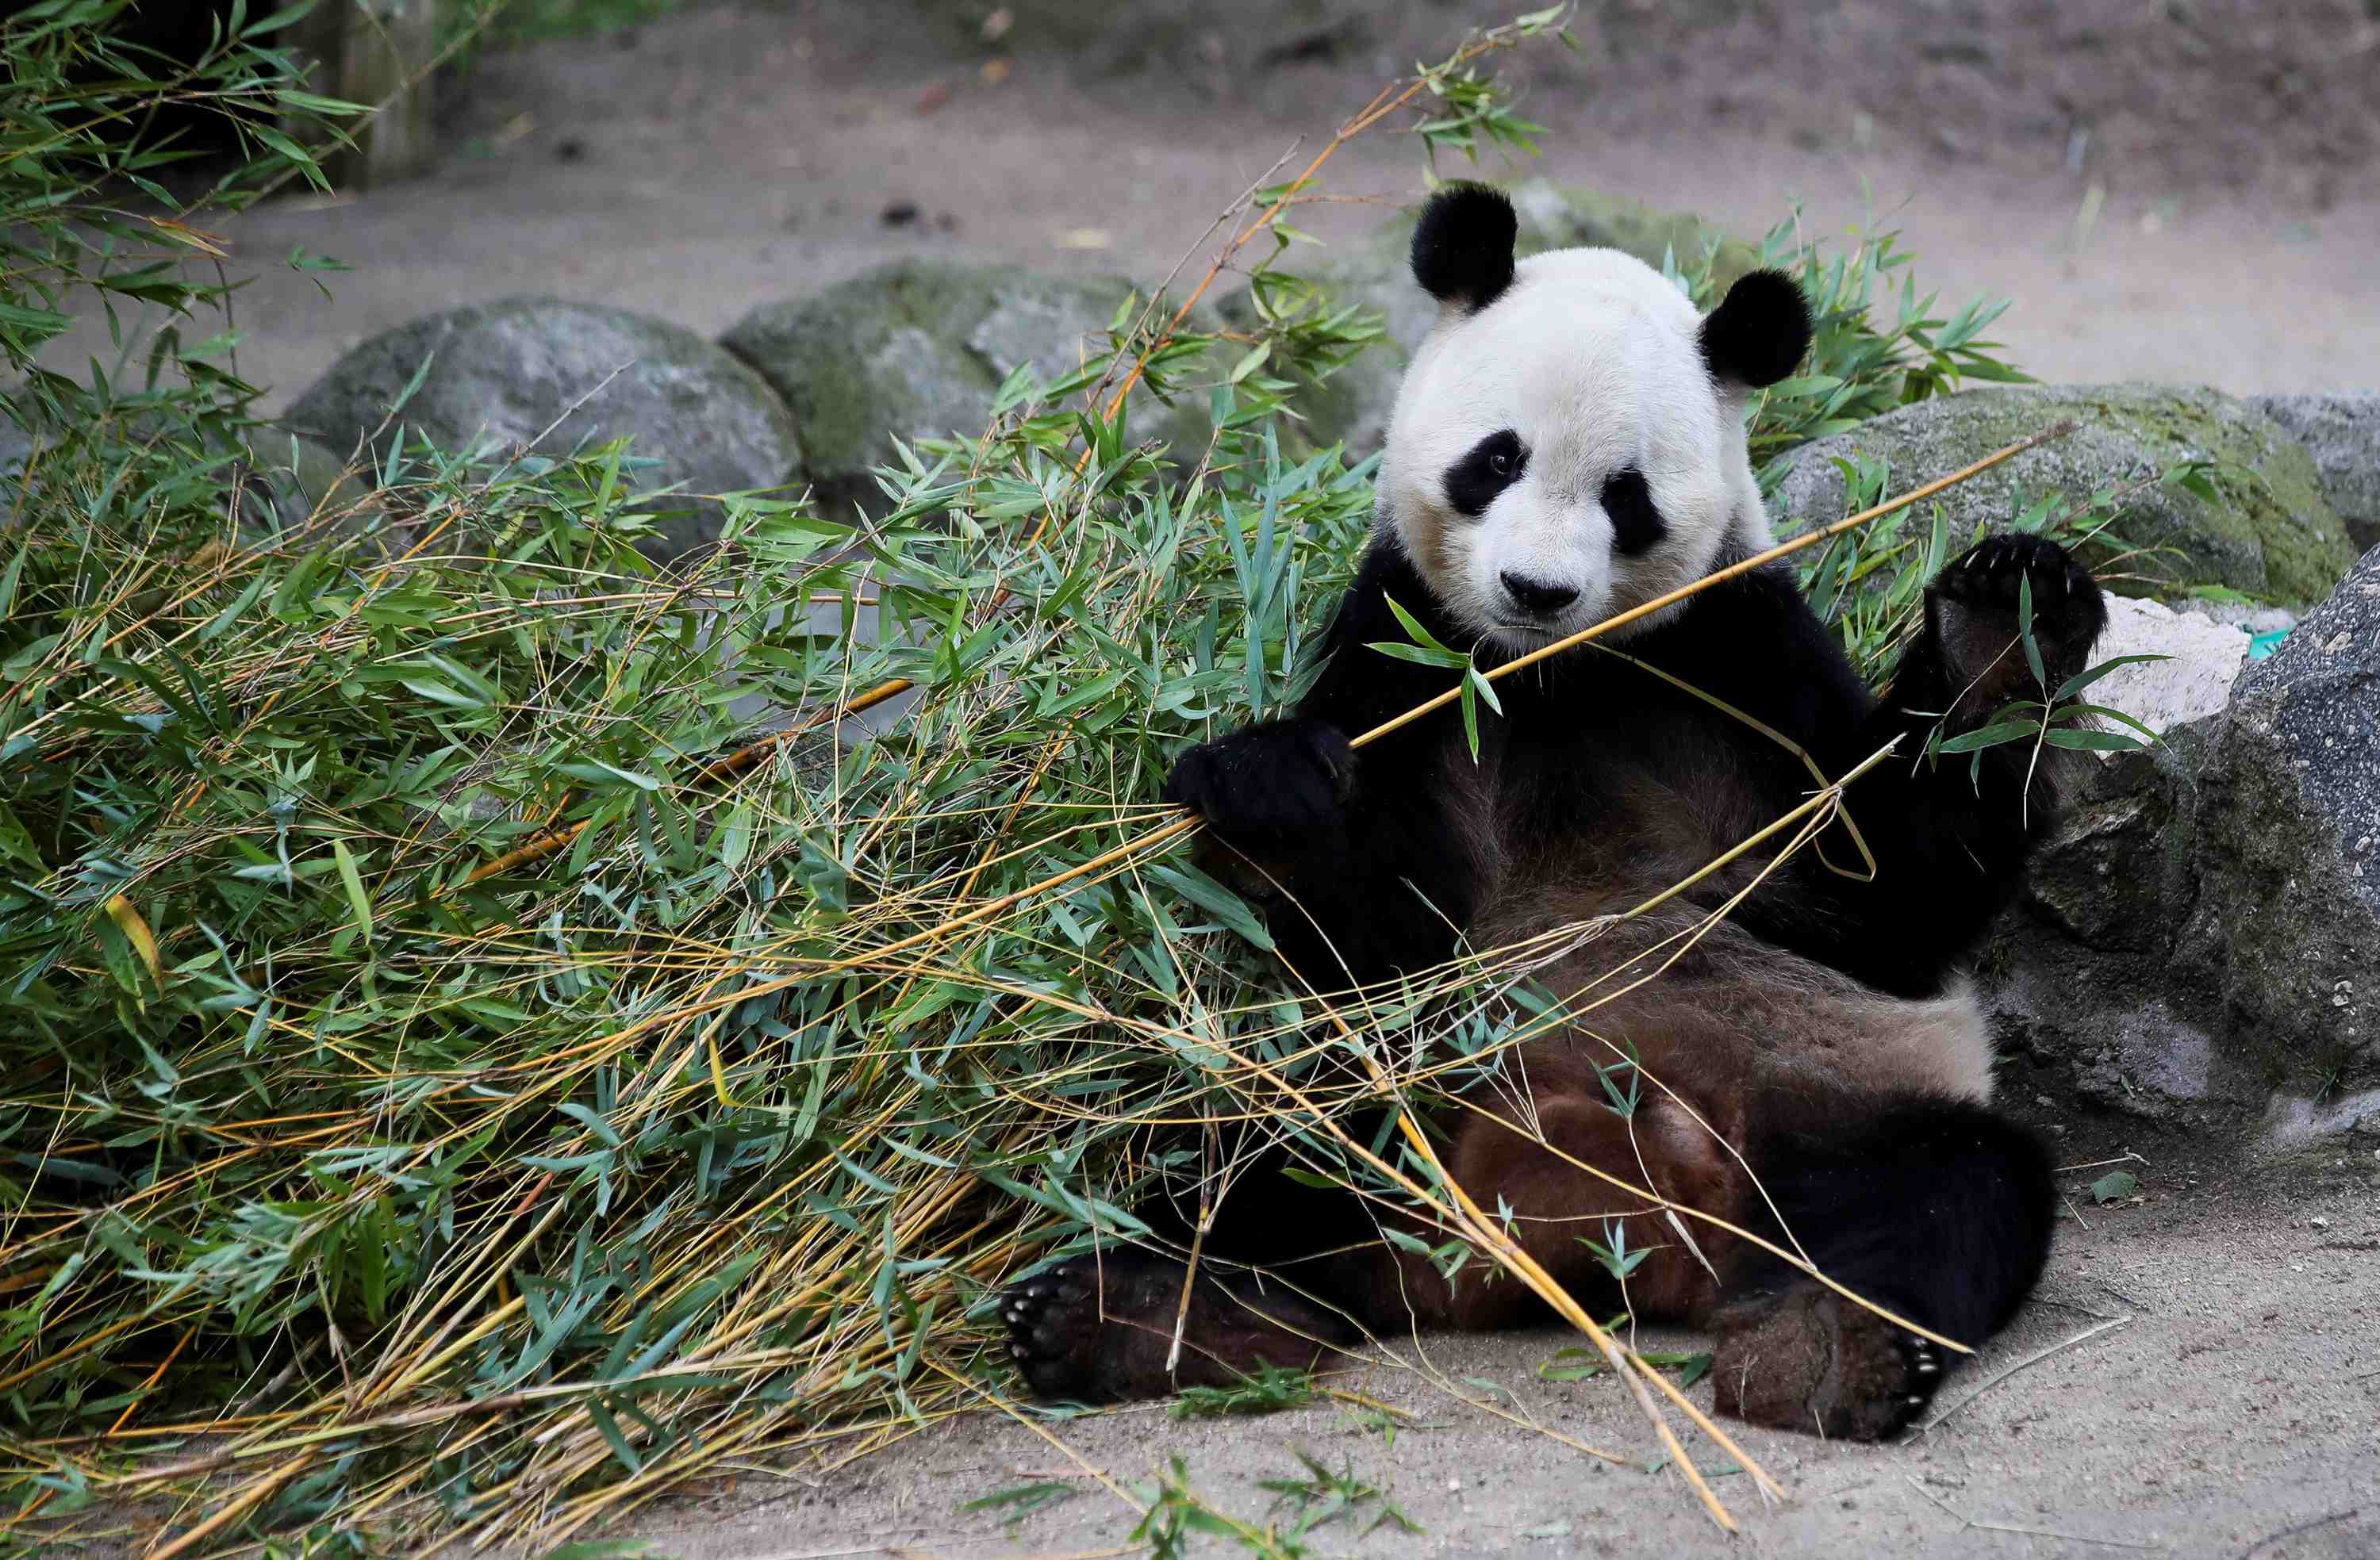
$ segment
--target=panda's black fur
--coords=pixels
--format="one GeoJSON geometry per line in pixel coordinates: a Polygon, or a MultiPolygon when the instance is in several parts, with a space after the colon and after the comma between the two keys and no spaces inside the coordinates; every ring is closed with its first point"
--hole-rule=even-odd
{"type": "Polygon", "coordinates": [[[1459,185],[1449,188],[1425,209],[1416,224],[1410,249],[1411,268],[1419,285],[1440,302],[1455,300],[1473,311],[1489,305],[1512,284],[1515,271],[1514,253],[1518,229],[1517,214],[1505,196],[1483,186],[1459,185]]]}
{"type": "MultiPolygon", "coordinates": [[[[1390,598],[1446,644],[1479,638],[1449,612],[1394,528],[1384,526],[1337,610],[1328,668],[1295,711],[1185,751],[1166,792],[1207,819],[1210,864],[1264,905],[1276,944],[1304,981],[1323,991],[1429,969],[1457,953],[1633,908],[1807,798],[1815,782],[1794,752],[1678,684],[1724,700],[1840,777],[1897,737],[1899,751],[1848,788],[1847,811],[1878,869],[1863,880],[1858,847],[1840,822],[1762,879],[1772,852],[1755,852],[1651,912],[1616,923],[1540,979],[1662,973],[1524,1051],[1528,1102],[1457,1124],[1449,1167],[1481,1206],[1512,1208],[1521,1242],[1585,1302],[1716,1327],[1718,1405],[1728,1413],[1836,1436],[1881,1437],[1905,1426],[1940,1384],[1944,1353],[1820,1287],[1755,1245],[1706,1229],[1691,1244],[1534,1140],[1802,1250],[1837,1284],[1971,1346],[2003,1325],[2036,1280],[2052,1230],[2051,1166],[2034,1136],[1985,1104],[1988,1055],[1961,970],[2053,815],[2056,768],[2022,744],[1931,763],[1921,756],[1930,732],[1972,726],[2032,683],[2013,643],[2022,582],[2031,581],[2035,635],[2054,683],[2081,667],[2106,618],[2096,583],[2051,542],[2019,535],[1990,538],[1943,570],[1884,696],[1864,686],[1780,563],[1727,579],[1607,652],[1585,646],[1502,680],[1475,760],[1451,708],[1356,751],[1348,739],[1444,691],[1449,674],[1362,648],[1403,638],[1390,598]],[[1652,1254],[1621,1295],[1579,1237],[1602,1238],[1609,1216],[1652,1254]],[[1639,1056],[1649,1102],[1623,1119],[1606,1101],[1617,1046],[1639,1056]],[[1737,895],[1727,919],[1682,949],[1670,940],[1737,895]]],[[[1172,1256],[1113,1248],[1026,1280],[1006,1303],[1014,1353],[1040,1394],[1107,1400],[1228,1380],[1265,1363],[1304,1363],[1370,1332],[1423,1324],[1500,1326],[1535,1314],[1525,1290],[1472,1274],[1450,1283],[1406,1241],[1383,1240],[1379,1209],[1257,1167],[1244,1173],[1201,1240],[1198,1279],[1172,1256]]],[[[1461,191],[1424,213],[1414,248],[1415,278],[1453,308],[1479,309],[1512,284],[1510,207],[1461,191]]],[[[1791,280],[1759,272],[1703,321],[1700,345],[1714,376],[1756,385],[1790,373],[1808,342],[1807,313],[1791,280]]],[[[1189,1242],[1186,1212],[1160,1203],[1149,1223],[1189,1242]]]]}

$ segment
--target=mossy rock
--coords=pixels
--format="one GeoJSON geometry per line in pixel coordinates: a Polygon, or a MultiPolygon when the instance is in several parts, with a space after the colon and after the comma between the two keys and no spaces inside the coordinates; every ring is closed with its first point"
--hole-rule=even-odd
{"type": "MultiPolygon", "coordinates": [[[[1403,211],[1361,240],[1333,249],[1313,265],[1289,267],[1318,286],[1336,305],[1359,304],[1382,318],[1385,335],[1320,386],[1310,387],[1295,403],[1317,446],[1344,440],[1353,456],[1370,453],[1382,446],[1401,379],[1413,353],[1436,320],[1439,306],[1412,281],[1408,260],[1416,208],[1403,211]]],[[[1616,248],[1658,268],[1671,253],[1682,269],[1697,262],[1706,243],[1718,242],[1714,272],[1722,287],[1758,264],[1757,247],[1724,236],[1694,215],[1667,211],[1628,199],[1532,178],[1510,188],[1520,225],[1516,250],[1522,257],[1572,246],[1616,248]]],[[[1258,316],[1245,288],[1222,304],[1222,313],[1239,329],[1255,329],[1258,316]]]]}
{"type": "Polygon", "coordinates": [[[2366,550],[2380,544],[2380,393],[2265,394],[2249,398],[2252,405],[2268,415],[2307,449],[2317,469],[2325,496],[2343,519],[2355,546],[2366,550]]]}
{"type": "Polygon", "coordinates": [[[2187,460],[2213,461],[2211,501],[2163,484],[2136,494],[2110,530],[2131,551],[2117,560],[2112,546],[2092,561],[2131,578],[2111,578],[2110,587],[2135,596],[2192,585],[2219,585],[2275,603],[2300,607],[2325,598],[2357,559],[2346,526],[2326,499],[2311,456],[2272,418],[2239,399],[2200,386],[2119,385],[1986,387],[1906,406],[1795,452],[1772,507],[1781,535],[1843,516],[1846,486],[1833,458],[1855,453],[1888,463],[1894,491],[1944,475],[2063,418],[2075,419],[2075,432],[1995,467],[1943,495],[1954,527],[2004,523],[2033,500],[2057,490],[2076,497],[2155,477],[2187,460]]]}
{"type": "MultiPolygon", "coordinates": [[[[989,424],[997,390],[1015,369],[1029,362],[1044,380],[1056,380],[1104,349],[1104,332],[1134,286],[1123,278],[1062,278],[1009,265],[969,265],[905,260],[873,269],[806,298],[756,308],[725,333],[721,344],[764,377],[790,404],[802,425],[810,477],[824,514],[881,513],[886,502],[871,470],[898,462],[893,441],[932,437],[979,438],[989,424]]],[[[1126,414],[1129,437],[1159,440],[1179,453],[1203,449],[1209,432],[1200,396],[1189,393],[1170,407],[1136,389],[1126,414]]]]}
{"type": "MultiPolygon", "coordinates": [[[[799,478],[802,461],[795,422],[780,397],[749,368],[690,330],[622,309],[547,297],[514,297],[422,318],[377,335],[346,354],[279,419],[288,429],[344,453],[389,421],[388,409],[428,357],[430,370],[395,421],[446,450],[484,447],[505,456],[534,440],[540,453],[564,454],[585,441],[633,435],[632,456],[655,460],[632,477],[647,489],[682,483],[693,494],[777,488],[799,478]]],[[[663,558],[714,540],[722,516],[718,505],[697,501],[647,548],[663,558]]]]}

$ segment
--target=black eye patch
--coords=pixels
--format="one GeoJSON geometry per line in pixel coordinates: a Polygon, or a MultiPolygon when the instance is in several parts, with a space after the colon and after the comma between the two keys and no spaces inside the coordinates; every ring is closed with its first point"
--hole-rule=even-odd
{"type": "Polygon", "coordinates": [[[1520,479],[1526,467],[1529,453],[1515,432],[1508,429],[1486,436],[1446,471],[1442,483],[1449,505],[1461,514],[1474,518],[1483,514],[1497,496],[1520,479]]]}
{"type": "Polygon", "coordinates": [[[1599,499],[1613,528],[1615,550],[1623,555],[1635,556],[1651,549],[1668,535],[1668,526],[1657,508],[1643,473],[1632,467],[1614,472],[1605,479],[1599,499]]]}

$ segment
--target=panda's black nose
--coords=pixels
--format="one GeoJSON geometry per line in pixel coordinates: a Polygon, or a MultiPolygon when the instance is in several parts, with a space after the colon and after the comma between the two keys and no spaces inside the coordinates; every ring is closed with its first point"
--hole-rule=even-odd
{"type": "Polygon", "coordinates": [[[1575,587],[1537,581],[1512,572],[1500,572],[1500,579],[1505,591],[1514,605],[1523,611],[1537,617],[1550,617],[1573,602],[1580,594],[1575,587]]]}

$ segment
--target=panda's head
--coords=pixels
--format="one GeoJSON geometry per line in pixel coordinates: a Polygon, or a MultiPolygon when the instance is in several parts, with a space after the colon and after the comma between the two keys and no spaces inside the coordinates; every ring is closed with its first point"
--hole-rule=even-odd
{"type": "Polygon", "coordinates": [[[1516,218],[1507,199],[1484,186],[1451,186],[1423,211],[1411,248],[1415,279],[1440,303],[1440,317],[1415,354],[1399,396],[1384,453],[1378,512],[1449,614],[1507,653],[1532,648],[1699,578],[1722,559],[1768,545],[1767,523],[1747,454],[1743,415],[1749,392],[1790,374],[1810,341],[1809,311],[1791,278],[1769,270],[1746,274],[1706,318],[1660,272],[1615,249],[1567,248],[1514,261],[1516,218]]]}

